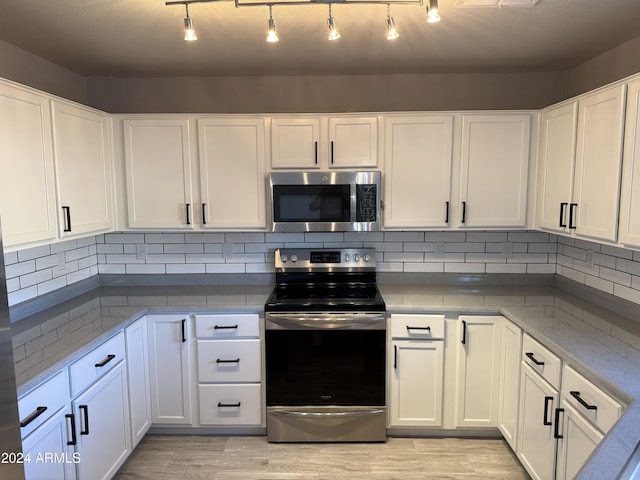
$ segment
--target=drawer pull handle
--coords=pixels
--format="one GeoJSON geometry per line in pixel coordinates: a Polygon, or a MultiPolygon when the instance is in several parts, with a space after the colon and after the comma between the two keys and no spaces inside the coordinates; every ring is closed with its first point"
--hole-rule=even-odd
{"type": "Polygon", "coordinates": [[[70,420],[71,432],[71,441],[67,440],[67,445],[76,445],[77,443],[76,429],[75,420],[75,415],[73,414],[65,414],[65,418],[70,420]]]}
{"type": "Polygon", "coordinates": [[[218,358],[216,361],[216,363],[238,363],[240,362],[240,358],[233,359],[227,360],[218,358]]]}
{"type": "Polygon", "coordinates": [[[95,367],[103,367],[116,358],[116,355],[112,354],[110,354],[103,360],[95,364],[95,367]]]}
{"type": "Polygon", "coordinates": [[[80,435],[89,435],[89,424],[88,409],[88,405],[79,405],[78,409],[83,411],[84,426],[84,430],[81,425],[80,435]]]}
{"type": "Polygon", "coordinates": [[[37,418],[41,415],[47,410],[47,406],[38,406],[34,411],[23,420],[20,421],[20,427],[25,427],[31,423],[37,418]]]}
{"type": "Polygon", "coordinates": [[[237,324],[235,325],[228,325],[230,326],[222,325],[215,325],[214,328],[215,330],[228,329],[238,329],[238,325],[237,324]]]}
{"type": "Polygon", "coordinates": [[[431,327],[430,326],[424,327],[418,327],[406,326],[407,331],[412,330],[424,330],[429,332],[431,331],[431,327]]]}
{"type": "Polygon", "coordinates": [[[597,410],[597,405],[593,405],[588,403],[580,396],[580,392],[578,391],[570,391],[570,395],[576,399],[585,409],[592,410],[597,410]]]}
{"type": "Polygon", "coordinates": [[[562,408],[557,408],[555,412],[555,421],[554,434],[554,438],[558,439],[562,439],[564,438],[562,434],[560,432],[560,414],[565,412],[563,411],[566,411],[562,408]]]}
{"type": "Polygon", "coordinates": [[[219,402],[217,405],[220,408],[237,408],[241,406],[241,402],[239,402],[231,404],[219,402]]]}
{"type": "Polygon", "coordinates": [[[535,358],[534,353],[530,352],[528,352],[525,354],[535,365],[540,366],[546,365],[544,361],[540,361],[535,358]]]}
{"type": "Polygon", "coordinates": [[[552,422],[548,420],[549,406],[549,402],[553,402],[554,398],[553,396],[545,396],[544,399],[544,406],[543,421],[543,425],[546,426],[551,426],[552,422]]]}

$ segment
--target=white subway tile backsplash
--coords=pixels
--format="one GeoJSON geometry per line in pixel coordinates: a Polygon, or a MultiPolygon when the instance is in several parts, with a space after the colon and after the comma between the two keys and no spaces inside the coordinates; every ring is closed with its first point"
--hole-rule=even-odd
{"type": "Polygon", "coordinates": [[[542,232],[395,231],[391,232],[328,232],[324,233],[198,232],[142,232],[110,233],[12,252],[5,256],[9,302],[13,305],[98,274],[186,274],[273,273],[275,248],[375,247],[379,272],[550,274],[556,274],[640,304],[640,253],[569,237],[558,236],[542,232]],[[59,268],[59,252],[63,252],[63,268],[59,268]],[[505,255],[507,247],[514,253],[505,255]],[[139,251],[142,243],[144,255],[139,251]]]}

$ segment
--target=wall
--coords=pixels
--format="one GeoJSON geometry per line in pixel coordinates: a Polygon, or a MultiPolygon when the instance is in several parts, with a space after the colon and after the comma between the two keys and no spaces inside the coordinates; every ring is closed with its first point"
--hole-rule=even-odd
{"type": "Polygon", "coordinates": [[[80,103],[87,104],[87,87],[86,78],[49,61],[18,48],[0,39],[0,77],[4,78],[80,103]]]}
{"type": "Polygon", "coordinates": [[[498,109],[537,109],[565,99],[565,76],[563,72],[519,73],[424,74],[292,76],[158,78],[88,78],[89,102],[91,106],[112,113],[247,113],[395,111],[498,109]]]}

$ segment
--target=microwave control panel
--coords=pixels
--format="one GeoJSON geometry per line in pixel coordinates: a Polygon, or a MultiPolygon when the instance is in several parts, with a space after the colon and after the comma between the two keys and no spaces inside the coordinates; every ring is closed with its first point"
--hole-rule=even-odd
{"type": "Polygon", "coordinates": [[[377,184],[358,184],[356,187],[356,222],[377,222],[377,184]]]}

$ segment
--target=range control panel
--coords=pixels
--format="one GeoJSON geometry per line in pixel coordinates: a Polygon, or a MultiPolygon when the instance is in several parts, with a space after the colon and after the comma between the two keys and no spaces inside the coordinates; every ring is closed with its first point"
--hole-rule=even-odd
{"type": "Polygon", "coordinates": [[[275,262],[276,270],[299,269],[303,269],[311,271],[316,270],[351,270],[351,271],[375,269],[376,260],[375,255],[375,249],[371,248],[350,248],[346,249],[277,249],[275,253],[275,262]]]}

